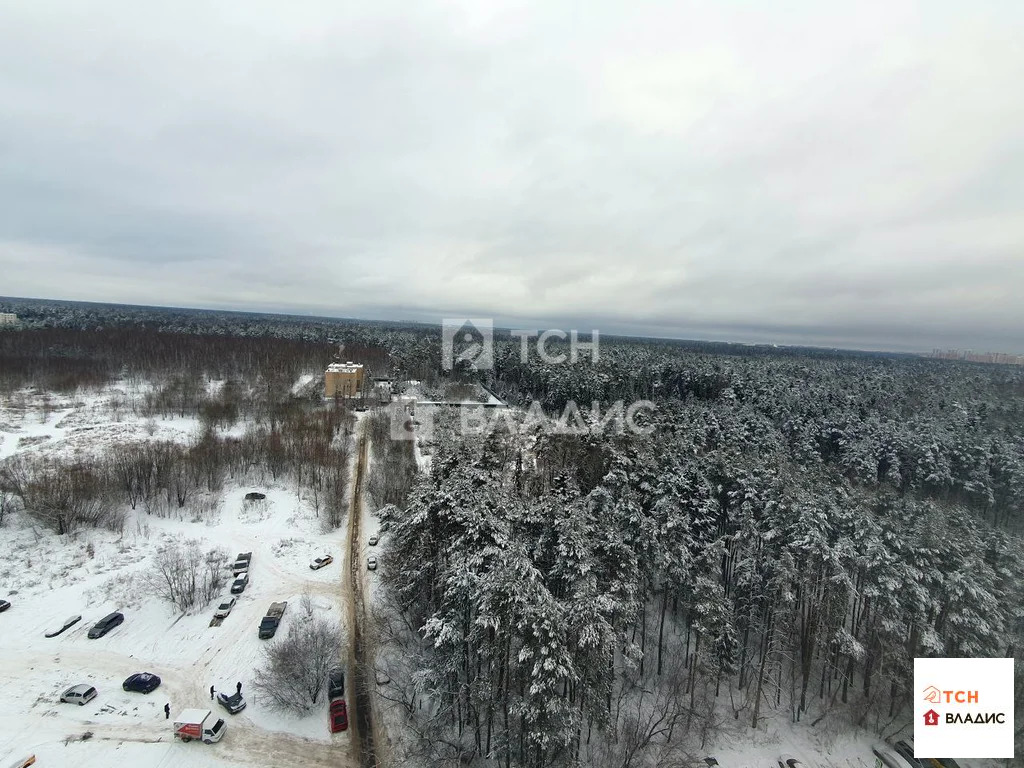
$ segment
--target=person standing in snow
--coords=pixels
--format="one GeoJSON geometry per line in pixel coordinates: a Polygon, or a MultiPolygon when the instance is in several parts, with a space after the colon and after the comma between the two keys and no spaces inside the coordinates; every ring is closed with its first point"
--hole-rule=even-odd
{"type": "Polygon", "coordinates": [[[236,693],[240,695],[242,687],[242,684],[239,680],[236,685],[236,693]]]}
{"type": "Polygon", "coordinates": [[[210,695],[211,701],[214,697],[215,691],[215,689],[214,685],[210,685],[210,695]]]}
{"type": "Polygon", "coordinates": [[[169,719],[170,710],[170,706],[169,703],[166,703],[164,708],[165,714],[165,719],[169,719]]]}

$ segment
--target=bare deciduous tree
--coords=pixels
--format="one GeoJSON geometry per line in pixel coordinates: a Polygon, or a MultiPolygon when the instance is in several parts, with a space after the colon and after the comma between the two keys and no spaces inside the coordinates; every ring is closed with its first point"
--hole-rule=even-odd
{"type": "Polygon", "coordinates": [[[198,540],[191,539],[184,542],[172,542],[159,548],[155,558],[155,567],[152,576],[152,585],[157,595],[171,603],[180,611],[188,611],[196,607],[203,607],[219,596],[227,581],[224,566],[229,554],[221,549],[210,549],[204,553],[198,540]]]}
{"type": "Polygon", "coordinates": [[[14,495],[5,490],[0,489],[0,526],[2,526],[7,515],[14,510],[14,495]]]}
{"type": "Polygon", "coordinates": [[[25,511],[32,519],[62,535],[72,532],[81,526],[95,527],[104,526],[117,530],[123,525],[124,515],[112,501],[111,489],[106,477],[83,465],[71,465],[43,459],[29,459],[23,456],[17,457],[4,464],[0,484],[5,490],[19,497],[25,511]]]}
{"type": "Polygon", "coordinates": [[[327,675],[332,666],[338,663],[343,645],[341,630],[336,624],[303,610],[290,625],[286,637],[266,647],[264,666],[257,671],[254,686],[273,709],[302,713],[310,711],[320,700],[325,687],[327,675]]]}

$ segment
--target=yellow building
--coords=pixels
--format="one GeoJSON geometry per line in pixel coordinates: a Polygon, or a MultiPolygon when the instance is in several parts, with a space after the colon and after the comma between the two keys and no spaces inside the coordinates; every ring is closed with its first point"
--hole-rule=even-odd
{"type": "Polygon", "coordinates": [[[351,398],[364,396],[366,377],[363,364],[345,363],[334,363],[329,365],[325,373],[325,397],[331,399],[338,397],[351,398]]]}

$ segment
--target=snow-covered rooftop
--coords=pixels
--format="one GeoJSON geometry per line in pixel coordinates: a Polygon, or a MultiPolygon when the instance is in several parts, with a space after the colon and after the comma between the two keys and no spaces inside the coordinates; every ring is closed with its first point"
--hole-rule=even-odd
{"type": "Polygon", "coordinates": [[[362,370],[363,366],[362,364],[356,364],[350,361],[345,363],[333,363],[328,366],[327,372],[332,372],[353,374],[362,370]]]}

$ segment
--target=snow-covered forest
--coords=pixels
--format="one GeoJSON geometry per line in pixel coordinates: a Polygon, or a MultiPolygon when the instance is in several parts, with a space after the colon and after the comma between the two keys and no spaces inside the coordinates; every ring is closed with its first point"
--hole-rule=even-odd
{"type": "Polygon", "coordinates": [[[566,403],[650,397],[658,403],[653,436],[501,434],[469,439],[440,431],[429,480],[417,490],[407,511],[392,509],[386,523],[393,536],[390,575],[398,604],[432,643],[418,663],[453,722],[448,749],[493,756],[505,765],[683,765],[726,720],[757,728],[764,718],[780,716],[822,727],[858,724],[885,735],[908,725],[914,656],[1019,656],[1024,628],[1021,533],[1024,495],[1024,375],[1013,369],[846,355],[696,354],[665,344],[622,343],[604,347],[599,363],[546,367],[518,361],[518,349],[499,355],[493,385],[521,402],[534,397],[556,411],[566,403]]]}
{"type": "MultiPolygon", "coordinates": [[[[391,487],[377,474],[384,549],[380,643],[393,661],[385,693],[402,714],[409,733],[396,741],[414,763],[506,766],[689,766],[723,733],[752,734],[781,721],[831,734],[859,728],[884,738],[909,728],[914,656],[1017,656],[1017,750],[1024,754],[1024,588],[1024,369],[867,353],[602,338],[599,359],[557,364],[520,358],[518,341],[498,335],[493,371],[457,371],[454,378],[477,380],[517,407],[537,401],[547,411],[645,399],[656,405],[643,416],[651,434],[551,434],[535,425],[483,435],[464,435],[454,414],[438,414],[420,478],[391,487]]],[[[299,435],[332,434],[339,427],[302,411],[283,384],[324,365],[340,342],[348,357],[396,379],[442,380],[439,328],[99,306],[15,305],[0,303],[28,320],[23,330],[0,332],[0,382],[7,391],[30,385],[57,389],[93,386],[119,376],[165,375],[145,407],[229,420],[238,407],[259,416],[261,460],[291,472],[314,472],[316,443],[299,435]],[[203,376],[247,382],[242,397],[213,397],[188,383],[203,376]]],[[[408,478],[417,456],[376,429],[373,461],[392,477],[408,478]]],[[[247,462],[240,443],[234,461],[247,462]]]]}

